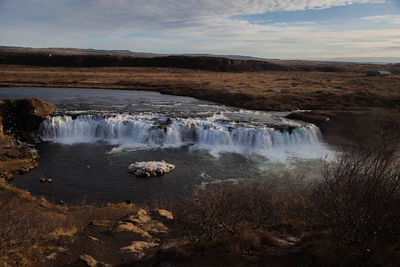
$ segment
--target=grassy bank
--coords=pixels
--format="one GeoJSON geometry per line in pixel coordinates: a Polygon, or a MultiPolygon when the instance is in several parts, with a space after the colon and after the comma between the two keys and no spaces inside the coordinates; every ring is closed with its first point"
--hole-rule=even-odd
{"type": "Polygon", "coordinates": [[[7,65],[0,65],[0,86],[21,86],[95,88],[139,90],[150,90],[168,94],[189,96],[220,103],[249,109],[282,111],[293,110],[352,110],[379,107],[399,109],[400,105],[400,74],[394,74],[388,77],[367,77],[365,72],[335,72],[329,73],[321,72],[281,71],[242,73],[216,72],[196,70],[165,68],[153,68],[117,67],[95,68],[36,67],[7,65]]]}

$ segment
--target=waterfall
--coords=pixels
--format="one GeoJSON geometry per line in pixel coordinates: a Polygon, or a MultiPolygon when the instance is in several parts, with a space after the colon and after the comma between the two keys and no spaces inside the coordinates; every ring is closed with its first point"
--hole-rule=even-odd
{"type": "Polygon", "coordinates": [[[205,149],[217,153],[222,151],[243,153],[248,152],[265,155],[273,151],[296,151],[300,146],[313,148],[323,146],[322,138],[319,128],[311,124],[298,125],[288,130],[279,130],[263,125],[257,125],[228,121],[222,121],[215,117],[203,118],[176,118],[172,119],[159,115],[134,115],[123,114],[114,116],[106,117],[94,115],[82,115],[73,119],[71,116],[59,116],[51,117],[44,121],[39,130],[40,137],[45,141],[66,144],[91,143],[102,141],[111,144],[134,148],[143,147],[157,148],[162,147],[179,147],[187,145],[194,148],[205,149]]]}

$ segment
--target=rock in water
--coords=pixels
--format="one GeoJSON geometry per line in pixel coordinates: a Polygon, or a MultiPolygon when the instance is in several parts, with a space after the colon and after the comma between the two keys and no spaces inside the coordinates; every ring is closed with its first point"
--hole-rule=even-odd
{"type": "Polygon", "coordinates": [[[132,164],[128,167],[128,172],[134,174],[138,177],[146,177],[146,178],[154,176],[161,176],[166,174],[175,169],[175,165],[167,163],[164,161],[159,162],[155,161],[151,161],[147,162],[136,162],[132,164]]]}

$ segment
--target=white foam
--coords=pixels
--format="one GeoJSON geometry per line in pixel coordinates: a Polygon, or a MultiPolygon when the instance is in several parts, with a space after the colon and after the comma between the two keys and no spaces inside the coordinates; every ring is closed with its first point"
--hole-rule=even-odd
{"type": "Polygon", "coordinates": [[[286,159],[292,157],[305,158],[310,159],[323,157],[331,152],[323,142],[319,128],[311,124],[299,124],[295,122],[290,124],[296,127],[290,131],[280,131],[264,125],[255,125],[233,122],[228,122],[223,114],[219,114],[206,118],[179,118],[171,119],[157,114],[137,115],[122,114],[110,117],[106,117],[90,115],[82,115],[74,119],[69,116],[58,116],[49,118],[41,124],[40,135],[42,140],[65,144],[91,143],[102,141],[110,144],[119,145],[123,148],[148,149],[188,146],[192,149],[208,150],[213,156],[224,152],[233,153],[261,155],[271,159],[286,159]]]}

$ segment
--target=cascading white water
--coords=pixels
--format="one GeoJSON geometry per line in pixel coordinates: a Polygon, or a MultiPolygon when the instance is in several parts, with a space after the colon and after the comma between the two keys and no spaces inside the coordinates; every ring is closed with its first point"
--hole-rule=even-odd
{"type": "MultiPolygon", "coordinates": [[[[24,179],[13,179],[13,184],[20,188],[27,189],[34,194],[47,196],[51,199],[61,199],[75,203],[84,197],[89,201],[95,203],[120,202],[127,199],[140,203],[146,203],[164,194],[177,198],[195,186],[223,181],[244,181],[255,178],[266,179],[282,177],[285,181],[290,178],[301,177],[307,182],[319,178],[323,163],[319,158],[334,155],[334,151],[325,146],[318,128],[312,125],[284,119],[291,112],[270,112],[243,110],[191,98],[163,95],[158,93],[145,91],[56,88],[1,88],[0,94],[8,98],[39,97],[55,104],[57,108],[54,117],[48,119],[41,125],[40,134],[43,139],[49,141],[40,144],[40,167],[26,174],[24,179]],[[177,166],[176,170],[165,177],[153,180],[134,179],[126,170],[129,165],[136,161],[161,161],[162,159],[177,166]],[[41,186],[36,183],[39,176],[52,177],[57,186],[41,186]],[[273,130],[278,129],[291,129],[287,131],[273,130]]],[[[293,183],[301,182],[297,178],[293,183]]]]}
{"type": "MultiPolygon", "coordinates": [[[[216,116],[207,118],[181,118],[169,119],[163,116],[151,115],[130,115],[125,114],[109,117],[90,115],[81,115],[74,119],[69,116],[58,116],[49,118],[42,123],[40,130],[41,139],[47,141],[66,144],[89,143],[100,141],[131,148],[146,147],[180,147],[186,145],[200,149],[206,149],[215,154],[222,152],[251,153],[268,156],[290,152],[295,155],[300,148],[309,152],[315,150],[320,151],[324,146],[319,128],[311,124],[297,125],[290,131],[276,130],[266,126],[259,126],[241,123],[222,121],[216,116]]],[[[315,154],[311,153],[311,158],[315,154]]]]}

